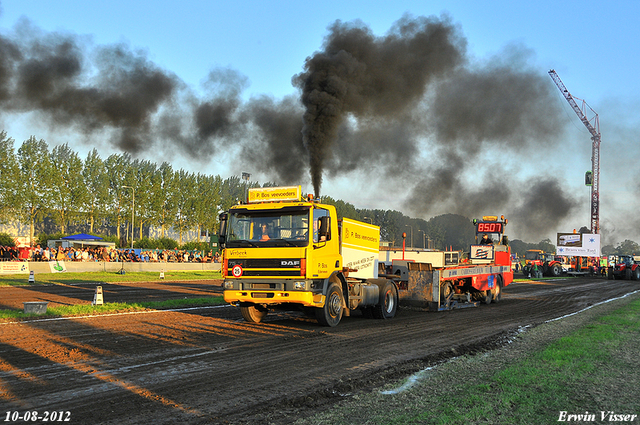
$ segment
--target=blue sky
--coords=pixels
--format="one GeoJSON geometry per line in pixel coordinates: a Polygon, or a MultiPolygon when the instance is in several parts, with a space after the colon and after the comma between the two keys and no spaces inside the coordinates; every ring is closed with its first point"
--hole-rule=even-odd
{"type": "MultiPolygon", "coordinates": [[[[277,100],[300,93],[292,84],[292,77],[302,72],[306,59],[321,50],[330,25],[337,20],[348,23],[358,20],[376,36],[383,37],[403,15],[449,17],[466,41],[466,58],[471,63],[487,63],[494,57],[502,57],[509,46],[516,46],[527,67],[544,76],[553,67],[573,95],[585,100],[599,113],[602,136],[601,191],[601,223],[604,243],[616,243],[628,238],[640,241],[639,220],[630,217],[637,211],[640,126],[640,82],[637,76],[640,65],[640,1],[549,1],[527,2],[499,1],[482,2],[462,1],[327,1],[318,3],[278,1],[80,1],[1,0],[0,5],[0,35],[16,41],[28,33],[71,35],[93,53],[100,46],[123,43],[158,67],[176,76],[195,97],[206,97],[208,89],[203,85],[212,69],[231,69],[246,79],[241,98],[245,101],[264,95],[277,100]]],[[[535,235],[527,231],[525,223],[515,224],[513,237],[535,241],[588,224],[588,191],[582,183],[584,172],[590,168],[590,136],[557,90],[554,108],[561,112],[565,132],[538,150],[512,151],[499,163],[514,176],[514,191],[526,194],[526,181],[548,175],[562,181],[562,189],[581,201],[571,216],[535,235]]],[[[410,215],[427,219],[437,213],[447,212],[447,202],[421,216],[420,211],[403,209],[397,183],[369,171],[358,170],[324,176],[322,194],[349,201],[359,208],[399,209],[410,215]]],[[[1,113],[0,124],[18,144],[33,134],[51,145],[68,142],[83,155],[95,146],[104,158],[119,149],[95,135],[80,137],[73,125],[64,131],[42,123],[27,111],[1,113]]],[[[274,175],[249,169],[247,162],[233,160],[242,150],[229,154],[222,148],[205,161],[195,161],[166,149],[137,154],[159,162],[169,160],[174,167],[226,177],[247,171],[260,181],[275,180],[274,175]]],[[[467,171],[465,181],[478,186],[487,175],[467,171]]],[[[476,152],[467,159],[482,162],[484,157],[476,152]]],[[[504,211],[485,211],[489,213],[509,213],[508,208],[504,211]]],[[[309,188],[310,181],[299,182],[309,188]]],[[[95,60],[87,53],[87,62],[95,60]]],[[[523,95],[521,102],[531,101],[523,95]]]]}

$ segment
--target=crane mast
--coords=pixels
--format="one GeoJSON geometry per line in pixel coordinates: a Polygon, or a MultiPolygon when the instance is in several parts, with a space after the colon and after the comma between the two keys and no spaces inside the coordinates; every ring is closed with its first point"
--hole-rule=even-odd
{"type": "Polygon", "coordinates": [[[600,151],[601,135],[599,129],[599,120],[598,115],[584,100],[573,97],[565,86],[556,72],[552,69],[549,74],[563,95],[592,136],[592,173],[591,200],[590,204],[591,212],[591,232],[595,234],[599,234],[599,197],[600,151]],[[586,117],[586,108],[588,107],[594,115],[593,121],[595,125],[592,125],[590,120],[586,117]],[[579,106],[575,99],[582,101],[582,107],[579,106]]]}

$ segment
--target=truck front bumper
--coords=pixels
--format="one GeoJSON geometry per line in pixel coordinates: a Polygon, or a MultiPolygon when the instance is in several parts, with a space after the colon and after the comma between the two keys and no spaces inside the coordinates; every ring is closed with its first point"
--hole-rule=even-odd
{"type": "Polygon", "coordinates": [[[293,291],[271,291],[249,290],[225,290],[223,293],[225,302],[235,305],[242,303],[247,303],[267,305],[288,304],[296,304],[308,307],[320,307],[324,306],[325,296],[320,293],[293,291]]]}

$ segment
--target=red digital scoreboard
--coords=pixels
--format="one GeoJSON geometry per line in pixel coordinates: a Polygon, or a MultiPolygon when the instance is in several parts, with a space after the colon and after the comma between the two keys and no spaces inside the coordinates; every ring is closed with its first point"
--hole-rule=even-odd
{"type": "Polygon", "coordinates": [[[476,222],[476,233],[498,233],[503,234],[503,222],[476,222]]]}

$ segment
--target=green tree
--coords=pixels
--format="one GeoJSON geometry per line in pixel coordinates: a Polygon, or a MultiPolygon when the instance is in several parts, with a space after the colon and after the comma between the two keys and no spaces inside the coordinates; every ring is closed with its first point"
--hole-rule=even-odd
{"type": "Polygon", "coordinates": [[[154,217],[160,209],[160,205],[158,193],[160,189],[161,180],[155,163],[145,160],[135,160],[132,164],[133,180],[128,182],[135,188],[135,221],[139,226],[139,239],[142,239],[144,225],[154,221],[154,217]]]}
{"type": "Polygon", "coordinates": [[[640,246],[635,242],[630,240],[626,240],[619,244],[615,251],[617,255],[633,255],[635,254],[640,255],[640,246]]]}
{"type": "Polygon", "coordinates": [[[218,226],[218,214],[222,202],[221,195],[222,179],[218,176],[209,176],[198,173],[196,176],[197,194],[194,199],[193,206],[193,220],[196,227],[199,243],[201,239],[202,230],[209,231],[210,236],[218,226]]]}
{"type": "Polygon", "coordinates": [[[55,146],[50,155],[51,164],[54,171],[52,183],[50,206],[54,219],[60,226],[61,233],[66,233],[66,227],[69,219],[78,213],[85,202],[87,194],[82,175],[82,161],[77,154],[66,144],[55,146]]]}
{"type": "Polygon", "coordinates": [[[33,245],[35,225],[39,222],[49,209],[52,192],[53,169],[51,163],[47,144],[43,139],[38,140],[32,136],[22,144],[18,151],[18,162],[20,169],[20,183],[22,194],[18,208],[20,211],[19,216],[22,222],[29,225],[29,231],[30,243],[33,245]]]}
{"type": "Polygon", "coordinates": [[[179,235],[179,245],[182,245],[183,234],[194,227],[194,213],[195,199],[197,195],[197,188],[195,175],[181,169],[174,173],[174,178],[177,182],[177,190],[175,194],[175,199],[176,211],[175,220],[173,225],[174,229],[178,231],[179,235]]]}
{"type": "Polygon", "coordinates": [[[20,207],[20,201],[22,198],[20,183],[20,170],[14,149],[14,139],[8,138],[6,131],[0,132],[0,178],[2,182],[0,185],[0,222],[7,222],[14,218],[20,207]]]}
{"type": "Polygon", "coordinates": [[[165,162],[159,167],[160,181],[160,188],[159,192],[160,200],[160,209],[155,223],[161,227],[161,238],[165,238],[167,229],[172,226],[174,222],[177,210],[175,200],[178,189],[177,184],[173,170],[170,164],[165,162]]]}
{"type": "Polygon", "coordinates": [[[541,250],[546,253],[553,253],[556,251],[556,247],[550,239],[546,238],[539,242],[533,249],[537,249],[541,250]]]}
{"type": "Polygon", "coordinates": [[[469,218],[455,214],[445,214],[429,219],[429,225],[432,226],[433,232],[438,234],[437,238],[438,242],[437,245],[445,249],[450,247],[456,250],[466,250],[469,246],[475,242],[475,228],[472,222],[469,218]]]}
{"type": "Polygon", "coordinates": [[[83,199],[83,203],[81,207],[89,222],[89,233],[93,233],[96,220],[106,215],[105,205],[108,205],[109,193],[109,182],[107,173],[104,162],[99,156],[96,149],[93,149],[87,156],[83,166],[82,173],[84,188],[86,195],[83,199]]]}
{"type": "Polygon", "coordinates": [[[105,168],[107,173],[108,185],[108,202],[106,205],[106,211],[112,222],[116,224],[116,229],[118,240],[122,240],[121,227],[124,221],[126,221],[125,214],[131,210],[126,210],[131,203],[131,193],[127,198],[127,189],[121,187],[126,185],[127,177],[131,175],[131,159],[129,154],[111,154],[105,162],[105,168]]]}
{"type": "Polygon", "coordinates": [[[236,176],[231,176],[223,181],[222,186],[222,204],[221,208],[226,211],[232,206],[245,199],[245,187],[250,187],[242,183],[240,178],[236,176]]]}
{"type": "Polygon", "coordinates": [[[6,233],[2,232],[4,233],[0,233],[0,246],[6,246],[13,247],[15,246],[15,242],[14,238],[10,235],[6,233]]]}

